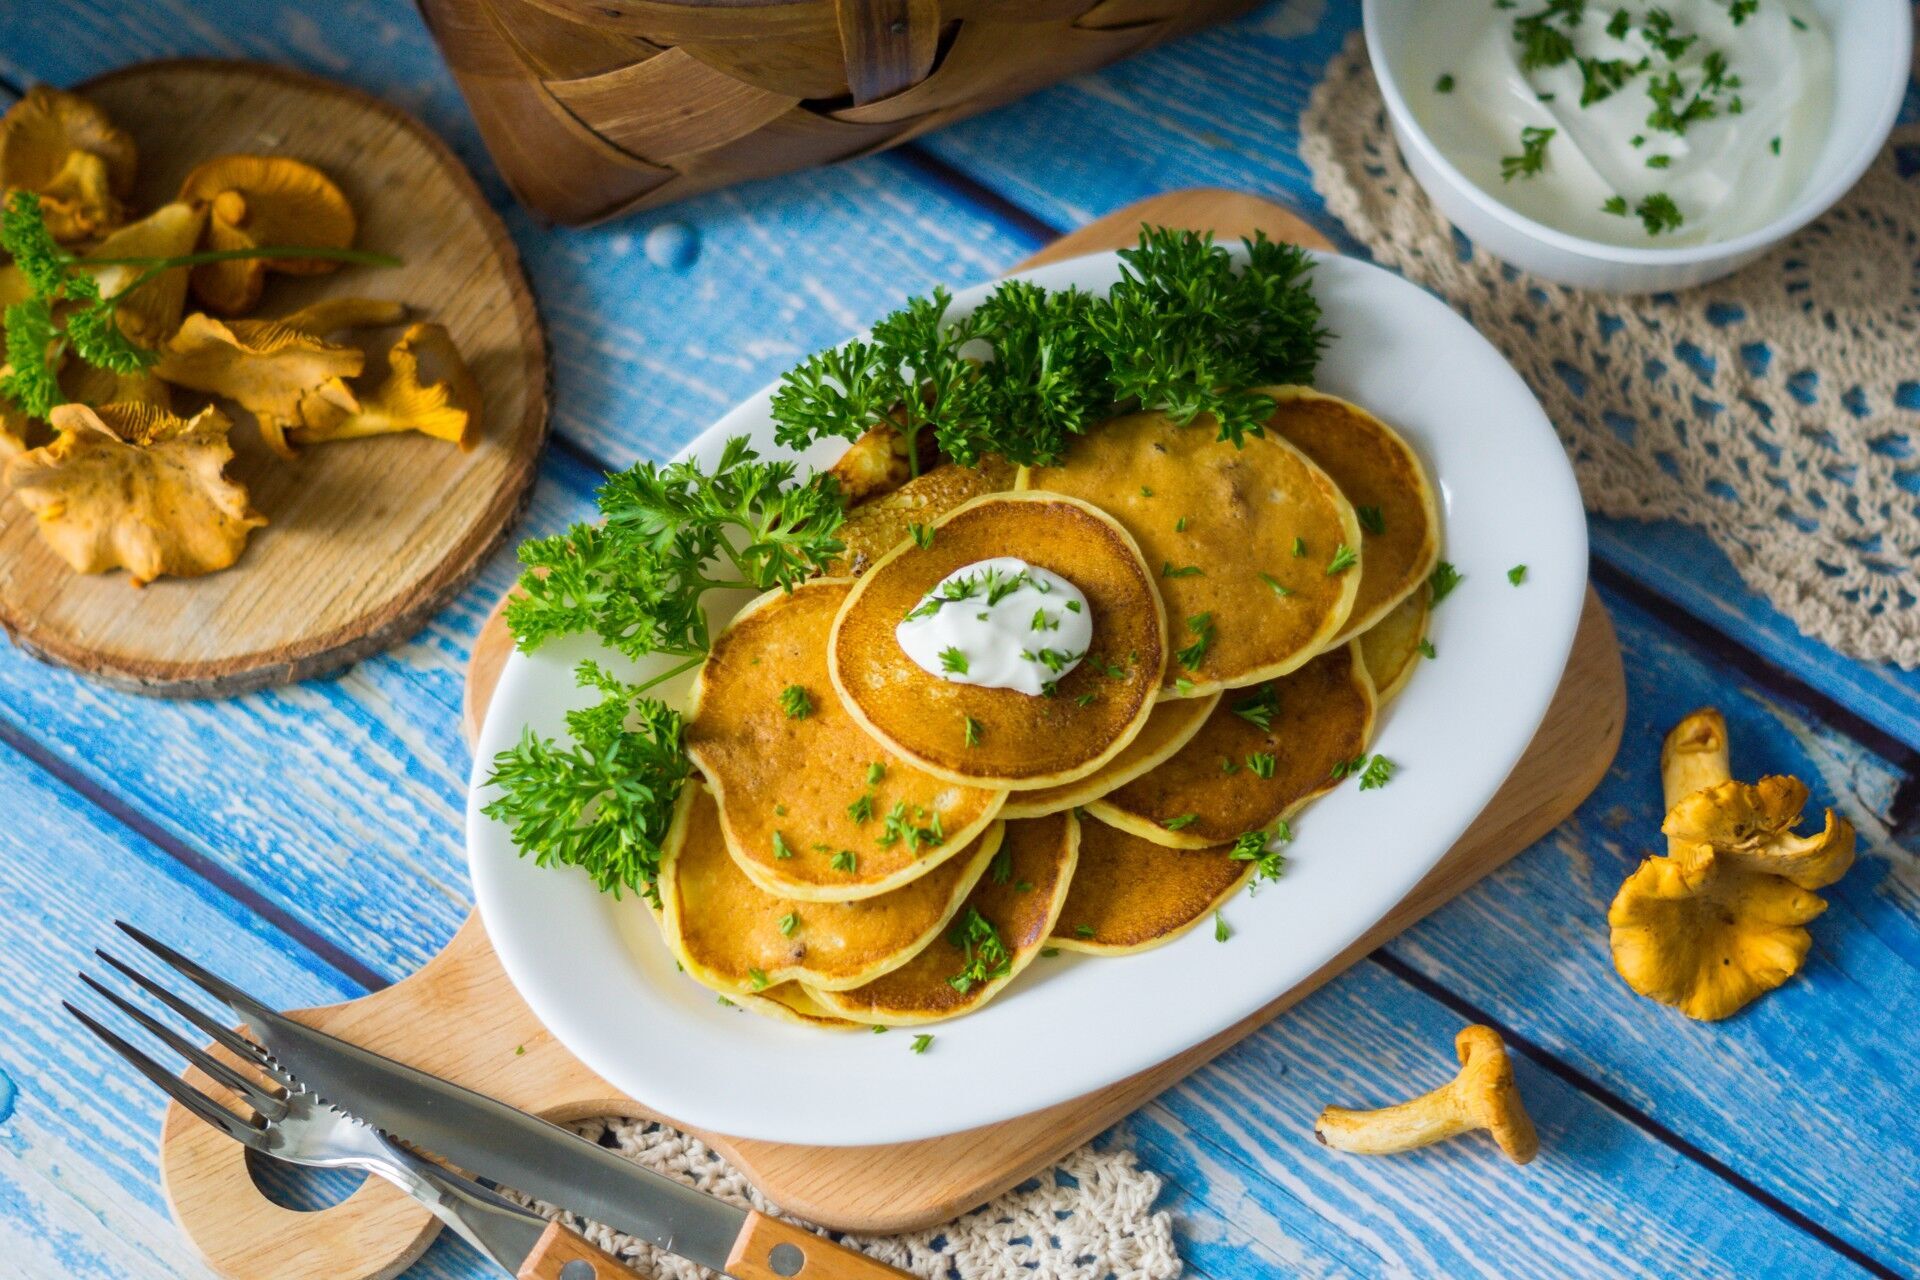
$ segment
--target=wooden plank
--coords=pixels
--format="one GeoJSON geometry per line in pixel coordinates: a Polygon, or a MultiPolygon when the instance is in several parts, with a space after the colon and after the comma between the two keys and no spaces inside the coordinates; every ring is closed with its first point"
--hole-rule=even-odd
{"type": "MultiPolygon", "coordinates": [[[[1521,1034],[1743,1176],[1898,1272],[1920,1268],[1920,1135],[1911,1123],[1914,1083],[1920,1080],[1920,1042],[1910,1032],[1911,1011],[1920,1010],[1920,860],[1890,831],[1886,812],[1904,776],[1879,757],[1769,693],[1731,678],[1712,656],[1678,640],[1642,611],[1609,594],[1629,676],[1629,725],[1613,771],[1573,821],[1386,949],[1391,955],[1521,1034]],[[1717,705],[1728,715],[1735,774],[1792,773],[1811,784],[1815,804],[1834,804],[1857,824],[1861,853],[1854,871],[1823,894],[1832,906],[1811,928],[1815,944],[1804,974],[1731,1021],[1699,1024],[1633,995],[1612,971],[1604,923],[1607,902],[1641,857],[1660,848],[1658,750],[1662,734],[1687,709],[1717,705]]],[[[1444,607],[1472,607],[1471,579],[1444,607]]]]}
{"type": "Polygon", "coordinates": [[[1400,1157],[1354,1157],[1328,1151],[1312,1137],[1312,1119],[1327,1102],[1364,1105],[1397,1101],[1447,1079],[1457,1069],[1450,1044],[1462,1018],[1373,965],[1361,965],[1330,984],[1288,1019],[1264,1029],[1130,1119],[1124,1127],[1148,1164],[1225,1221],[1179,1221],[1182,1256],[1213,1275],[1326,1274],[1448,1276],[1717,1276],[1866,1274],[1825,1246],[1523,1057],[1516,1064],[1517,1080],[1542,1139],[1541,1155],[1526,1167],[1512,1165],[1480,1134],[1400,1157]]]}
{"type": "Polygon", "coordinates": [[[103,1003],[83,993],[74,975],[81,968],[104,971],[89,953],[95,945],[122,951],[109,922],[118,915],[179,943],[221,970],[242,975],[268,998],[294,1002],[344,998],[357,990],[122,826],[91,808],[10,749],[0,746],[0,793],[8,797],[0,848],[0,1020],[7,1027],[0,1053],[0,1122],[0,1242],[8,1274],[20,1276],[117,1276],[137,1280],[209,1275],[167,1217],[153,1156],[162,1096],[60,1011],[62,997],[99,1011],[103,1003]]]}

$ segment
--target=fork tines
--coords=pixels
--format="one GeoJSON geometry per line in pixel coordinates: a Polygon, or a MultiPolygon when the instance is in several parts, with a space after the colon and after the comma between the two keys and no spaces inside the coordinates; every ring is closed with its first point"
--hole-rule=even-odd
{"type": "MultiPolygon", "coordinates": [[[[256,1115],[246,1119],[177,1075],[84,1010],[65,1000],[62,1007],[102,1042],[189,1111],[236,1140],[253,1146],[264,1137],[264,1125],[287,1115],[284,1093],[276,1093],[228,1065],[85,972],[78,976],[93,991],[149,1035],[248,1105],[256,1115]]],[[[284,1092],[296,1087],[257,1044],[110,953],[96,949],[95,956],[234,1055],[263,1073],[284,1092]]],[[[116,922],[120,929],[200,987],[235,1008],[235,1012],[257,1002],[128,924],[116,922]]]]}

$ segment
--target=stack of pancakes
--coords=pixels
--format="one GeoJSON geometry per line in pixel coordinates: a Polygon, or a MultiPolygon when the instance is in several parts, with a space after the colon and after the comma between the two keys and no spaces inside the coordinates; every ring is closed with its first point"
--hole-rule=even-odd
{"type": "Polygon", "coordinates": [[[1302,388],[1279,386],[1265,436],[1221,442],[1205,418],[1184,427],[1152,412],[1119,417],[1076,439],[1058,466],[940,465],[891,489],[864,484],[846,524],[838,573],[756,599],[717,638],[696,684],[686,747],[701,777],[685,788],[661,864],[659,925],[686,974],[754,1011],[825,1026],[907,1025],[946,1019],[982,1007],[1048,948],[1117,955],[1165,944],[1204,919],[1257,872],[1243,835],[1275,831],[1366,753],[1378,707],[1404,684],[1418,661],[1440,533],[1435,497],[1415,453],[1389,426],[1349,403],[1302,388]],[[947,681],[918,667],[895,642],[894,627],[945,576],[997,556],[1013,556],[1066,577],[1085,595],[1094,630],[1087,656],[1044,697],[947,681]]]}

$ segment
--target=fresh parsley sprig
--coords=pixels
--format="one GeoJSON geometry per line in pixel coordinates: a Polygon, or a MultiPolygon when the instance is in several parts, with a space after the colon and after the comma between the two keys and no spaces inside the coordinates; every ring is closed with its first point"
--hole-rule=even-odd
{"type": "Polygon", "coordinates": [[[683,721],[679,713],[589,661],[578,668],[579,683],[602,693],[599,703],[566,714],[571,743],[565,746],[526,729],[516,746],[496,756],[488,784],[501,790],[482,812],[509,825],[515,845],[544,865],[580,866],[605,892],[639,891],[656,903],[660,854],[680,792],[692,769],[683,749],[683,721]]]}

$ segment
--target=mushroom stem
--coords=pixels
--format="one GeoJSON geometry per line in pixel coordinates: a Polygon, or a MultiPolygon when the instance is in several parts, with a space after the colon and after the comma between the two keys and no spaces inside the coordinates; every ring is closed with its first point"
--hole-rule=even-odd
{"type": "Polygon", "coordinates": [[[1682,800],[1700,791],[1732,779],[1726,721],[1722,714],[1714,708],[1702,708],[1687,715],[1666,735],[1661,754],[1661,771],[1665,810],[1670,811],[1682,800]]]}
{"type": "Polygon", "coordinates": [[[1419,1148],[1477,1129],[1488,1129],[1504,1153],[1516,1163],[1528,1163],[1538,1152],[1538,1136],[1521,1102],[1503,1041],[1489,1026],[1468,1026],[1457,1035],[1455,1045],[1462,1069],[1452,1082],[1406,1102],[1370,1112],[1327,1106],[1316,1120],[1315,1135],[1323,1144],[1354,1154],[1392,1154],[1419,1148]]]}

